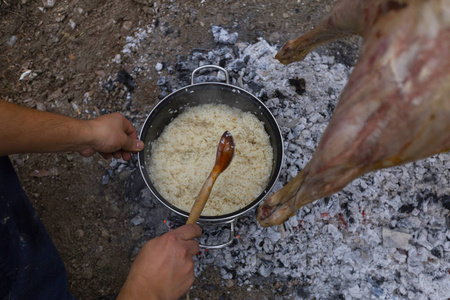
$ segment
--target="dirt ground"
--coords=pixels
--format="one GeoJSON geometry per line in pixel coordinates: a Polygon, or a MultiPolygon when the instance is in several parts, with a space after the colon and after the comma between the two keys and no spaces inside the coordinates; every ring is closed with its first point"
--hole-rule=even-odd
{"type": "MultiPolygon", "coordinates": [[[[333,0],[257,0],[199,1],[100,0],[96,1],[78,0],[0,0],[0,97],[21,105],[79,118],[93,117],[79,112],[78,107],[105,112],[122,112],[132,120],[146,115],[157,101],[161,91],[156,84],[156,70],[153,79],[135,77],[137,84],[130,102],[125,102],[119,89],[107,92],[99,83],[103,76],[134,68],[125,61],[121,64],[110,64],[111,59],[122,50],[127,35],[132,35],[135,28],[156,22],[160,30],[155,30],[148,57],[155,64],[163,61],[171,65],[175,64],[177,55],[186,54],[193,48],[210,49],[216,47],[210,30],[213,24],[240,34],[238,40],[251,43],[260,37],[280,46],[287,40],[297,37],[317,24],[331,8],[333,0]],[[32,76],[24,80],[18,80],[25,70],[32,70],[32,76]],[[88,94],[92,100],[82,103],[88,94]]],[[[111,163],[98,156],[83,158],[76,153],[52,154],[14,155],[13,160],[24,188],[60,252],[68,272],[70,291],[81,299],[93,299],[117,293],[125,279],[132,260],[132,247],[142,235],[142,228],[130,225],[130,204],[125,199],[125,184],[130,178],[130,172],[123,172],[113,177],[106,185],[101,182],[111,163]],[[36,177],[35,170],[45,171],[42,177],[36,177]]],[[[210,269],[196,279],[195,286],[186,298],[239,299],[261,299],[273,297],[273,290],[281,287],[279,283],[249,290],[229,282],[225,288],[217,271],[210,269]]],[[[337,55],[345,55],[345,42],[331,44],[328,49],[337,55]]]]}

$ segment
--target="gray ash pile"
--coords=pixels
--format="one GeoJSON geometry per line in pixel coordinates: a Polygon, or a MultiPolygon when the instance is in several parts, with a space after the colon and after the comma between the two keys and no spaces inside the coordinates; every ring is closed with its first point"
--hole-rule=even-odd
{"type": "MultiPolygon", "coordinates": [[[[446,153],[408,164],[367,174],[355,180],[340,192],[303,207],[283,225],[264,229],[257,223],[254,211],[238,219],[236,227],[238,237],[228,248],[204,251],[197,257],[196,268],[197,276],[210,266],[219,267],[224,286],[230,278],[247,289],[256,289],[266,282],[289,282],[298,287],[275,297],[282,299],[309,298],[330,299],[448,299],[450,295],[450,153],[446,153]]],[[[285,149],[285,162],[275,190],[279,189],[297,174],[310,159],[331,116],[340,94],[352,70],[351,66],[337,62],[333,54],[310,53],[304,61],[285,66],[274,59],[278,46],[273,46],[262,40],[252,44],[237,42],[237,35],[229,33],[219,27],[212,27],[216,43],[215,49],[194,49],[189,53],[178,57],[174,66],[161,61],[155,65],[149,65],[144,56],[137,54],[151,36],[152,28],[138,30],[135,36],[129,37],[122,54],[132,59],[136,66],[130,74],[134,77],[158,75],[157,84],[161,90],[160,99],[176,90],[191,84],[191,72],[199,66],[213,64],[226,68],[231,76],[231,83],[248,91],[263,101],[276,118],[282,131],[285,149]]],[[[132,187],[141,191],[132,198],[134,209],[130,221],[144,227],[147,239],[183,223],[181,219],[157,202],[142,182],[132,187]]],[[[196,82],[224,81],[223,74],[204,69],[196,78],[196,82]]],[[[227,236],[228,230],[205,228],[209,242],[218,242],[227,236]]]]}

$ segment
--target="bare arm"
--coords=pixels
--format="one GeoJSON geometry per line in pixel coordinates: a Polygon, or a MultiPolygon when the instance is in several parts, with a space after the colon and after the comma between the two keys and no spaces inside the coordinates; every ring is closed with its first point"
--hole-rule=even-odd
{"type": "Polygon", "coordinates": [[[118,158],[123,157],[126,161],[131,158],[131,152],[136,152],[142,150],[144,144],[138,140],[136,130],[128,120],[119,113],[105,115],[93,120],[81,120],[51,113],[34,110],[0,100],[0,156],[18,153],[36,153],[70,151],[75,151],[84,156],[92,156],[96,151],[106,158],[118,158]]]}

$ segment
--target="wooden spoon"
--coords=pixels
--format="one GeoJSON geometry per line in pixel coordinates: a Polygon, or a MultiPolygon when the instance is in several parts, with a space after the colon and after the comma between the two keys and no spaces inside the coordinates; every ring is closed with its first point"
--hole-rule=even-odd
{"type": "Polygon", "coordinates": [[[228,167],[231,162],[234,155],[234,150],[235,146],[233,138],[229,131],[225,131],[221,138],[217,149],[216,158],[215,164],[213,169],[210,174],[206,180],[195,201],[192,208],[188,219],[186,224],[195,224],[200,216],[203,209],[208,199],[213,186],[218,176],[228,167]]]}

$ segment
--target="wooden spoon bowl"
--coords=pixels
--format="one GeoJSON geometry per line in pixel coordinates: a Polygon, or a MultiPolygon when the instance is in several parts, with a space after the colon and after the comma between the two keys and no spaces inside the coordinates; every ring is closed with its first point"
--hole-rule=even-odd
{"type": "Polygon", "coordinates": [[[230,164],[234,155],[234,150],[235,146],[233,138],[230,132],[225,131],[221,138],[217,149],[216,158],[215,164],[210,174],[206,180],[195,201],[192,208],[188,219],[186,224],[193,224],[197,222],[209,197],[213,186],[217,178],[230,164]]]}

